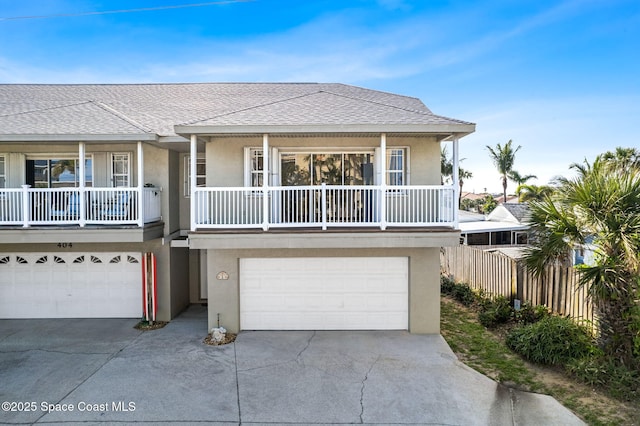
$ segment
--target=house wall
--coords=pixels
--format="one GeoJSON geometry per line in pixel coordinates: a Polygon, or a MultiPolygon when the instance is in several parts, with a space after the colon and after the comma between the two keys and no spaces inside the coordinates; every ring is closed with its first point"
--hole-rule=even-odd
{"type": "MultiPolygon", "coordinates": [[[[0,154],[6,154],[8,160],[6,165],[8,174],[7,187],[18,187],[25,183],[25,162],[28,155],[45,154],[53,156],[57,155],[73,157],[78,157],[78,142],[60,143],[45,143],[27,142],[14,144],[8,143],[0,145],[0,154]]],[[[110,177],[111,173],[111,166],[110,153],[130,153],[131,185],[136,185],[137,179],[137,144],[133,143],[85,143],[85,154],[93,156],[93,185],[97,187],[111,187],[110,177]]],[[[144,145],[146,150],[149,145],[144,145]]]]}
{"type": "MultiPolygon", "coordinates": [[[[207,186],[214,187],[244,187],[244,147],[251,147],[257,148],[262,147],[262,136],[248,136],[244,137],[213,137],[206,145],[207,186]]],[[[410,172],[409,181],[411,185],[440,185],[440,146],[435,137],[413,136],[387,136],[387,147],[409,147],[410,172]]],[[[292,147],[313,149],[324,148],[330,149],[367,148],[375,149],[380,146],[380,136],[366,136],[362,137],[350,136],[269,136],[269,147],[284,148],[292,147]]]]}
{"type": "Polygon", "coordinates": [[[267,249],[221,250],[212,249],[207,251],[208,283],[208,329],[215,327],[220,313],[220,324],[232,332],[236,333],[240,330],[239,271],[239,258],[278,258],[313,257],[409,257],[409,332],[421,334],[439,334],[440,316],[439,248],[431,248],[339,249],[267,249]],[[229,280],[219,280],[215,277],[219,271],[226,271],[229,275],[229,280]]]}

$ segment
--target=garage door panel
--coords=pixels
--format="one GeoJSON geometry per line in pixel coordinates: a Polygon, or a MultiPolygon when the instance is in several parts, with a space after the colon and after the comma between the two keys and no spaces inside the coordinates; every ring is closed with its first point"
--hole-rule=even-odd
{"type": "Polygon", "coordinates": [[[288,258],[284,259],[240,259],[240,296],[241,328],[246,330],[257,329],[289,329],[293,330],[318,329],[408,329],[408,258],[288,258]]]}
{"type": "Polygon", "coordinates": [[[8,262],[0,264],[0,318],[61,318],[116,317],[135,318],[141,315],[142,296],[141,291],[141,253],[84,253],[70,252],[68,253],[24,253],[10,254],[8,262]]]}

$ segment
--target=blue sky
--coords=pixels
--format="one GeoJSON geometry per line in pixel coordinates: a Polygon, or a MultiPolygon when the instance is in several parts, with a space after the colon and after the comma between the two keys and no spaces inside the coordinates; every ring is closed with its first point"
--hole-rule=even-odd
{"type": "Polygon", "coordinates": [[[465,184],[465,190],[501,192],[501,182],[484,146],[512,141],[523,148],[516,154],[515,169],[524,174],[536,174],[539,179],[531,183],[545,184],[555,175],[571,175],[567,166],[619,146],[640,148],[637,128],[640,123],[640,0],[499,1],[337,0],[299,1],[269,0],[219,2],[203,6],[134,12],[26,19],[5,19],[29,16],[66,15],[116,10],[209,3],[205,0],[131,0],[127,1],[69,0],[0,0],[0,83],[93,83],[283,81],[341,82],[420,98],[434,113],[477,123],[476,133],[460,140],[462,165],[475,176],[465,184]]]}

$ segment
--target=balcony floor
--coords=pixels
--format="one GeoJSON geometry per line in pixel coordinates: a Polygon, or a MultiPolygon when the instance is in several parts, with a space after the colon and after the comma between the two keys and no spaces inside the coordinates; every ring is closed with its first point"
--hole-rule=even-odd
{"type": "Polygon", "coordinates": [[[382,230],[378,227],[339,227],[329,228],[325,230],[316,227],[312,228],[305,228],[297,227],[285,228],[281,227],[275,228],[271,228],[266,231],[259,228],[225,229],[198,229],[189,233],[202,234],[213,234],[217,235],[226,234],[254,234],[323,234],[332,233],[336,234],[355,233],[407,233],[430,233],[457,232],[460,230],[444,226],[436,227],[432,226],[428,227],[387,227],[386,230],[382,230]]]}

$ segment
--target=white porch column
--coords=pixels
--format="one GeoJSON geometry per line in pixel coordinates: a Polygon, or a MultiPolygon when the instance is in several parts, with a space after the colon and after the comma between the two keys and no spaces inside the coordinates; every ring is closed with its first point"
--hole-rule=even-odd
{"type": "Polygon", "coordinates": [[[79,208],[79,226],[84,227],[86,223],[86,194],[85,190],[86,186],[85,175],[86,177],[85,166],[85,156],[86,158],[85,143],[83,142],[79,142],[79,148],[78,146],[79,154],[79,194],[78,192],[79,202],[78,206],[79,208]]]}
{"type": "Polygon", "coordinates": [[[268,134],[263,134],[263,169],[262,173],[263,179],[263,230],[267,231],[269,228],[269,193],[268,189],[269,175],[269,139],[268,134]]]}
{"type": "Polygon", "coordinates": [[[454,228],[458,229],[459,223],[459,200],[460,196],[459,173],[459,139],[456,137],[454,137],[453,142],[453,156],[452,160],[453,164],[453,192],[454,196],[453,203],[453,214],[454,228]]]}
{"type": "Polygon", "coordinates": [[[144,202],[143,198],[144,196],[143,192],[144,184],[144,155],[142,142],[138,140],[137,147],[137,159],[138,179],[137,183],[138,201],[138,227],[144,227],[144,202]]]}
{"type": "Polygon", "coordinates": [[[189,183],[190,181],[190,227],[191,231],[196,231],[196,210],[197,206],[196,197],[197,195],[195,191],[197,186],[196,178],[197,166],[197,135],[190,135],[190,168],[189,172],[190,176],[189,183]]]}
{"type": "Polygon", "coordinates": [[[381,153],[379,161],[380,173],[381,177],[380,182],[380,210],[379,214],[380,226],[381,230],[385,230],[387,225],[386,220],[386,201],[387,197],[386,170],[386,133],[381,133],[380,148],[381,153]]]}

